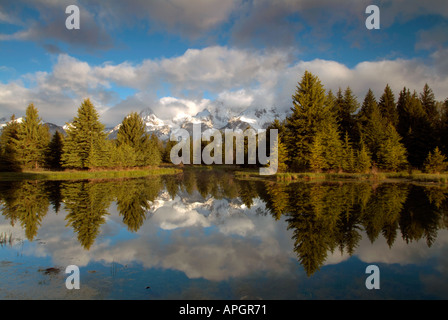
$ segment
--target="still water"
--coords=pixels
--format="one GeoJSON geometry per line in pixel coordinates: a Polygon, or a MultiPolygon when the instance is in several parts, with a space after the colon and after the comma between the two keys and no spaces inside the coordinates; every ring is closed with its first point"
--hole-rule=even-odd
{"type": "Polygon", "coordinates": [[[0,299],[330,299],[448,299],[448,188],[399,183],[280,183],[234,179],[232,173],[217,171],[186,171],[182,174],[136,179],[105,181],[0,182],[0,299]],[[76,264],[80,271],[80,289],[67,290],[65,267],[76,264]],[[380,269],[380,289],[367,290],[366,285],[366,267],[373,264],[380,269]]]}

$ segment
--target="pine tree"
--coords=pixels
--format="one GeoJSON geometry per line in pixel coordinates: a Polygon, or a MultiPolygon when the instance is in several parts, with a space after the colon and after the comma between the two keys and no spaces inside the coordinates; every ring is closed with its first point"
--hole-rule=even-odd
{"type": "Polygon", "coordinates": [[[372,165],[372,162],[369,150],[368,149],[364,142],[363,138],[361,137],[359,150],[357,150],[356,165],[356,171],[362,173],[367,173],[370,169],[372,165]]]}
{"type": "Polygon", "coordinates": [[[93,105],[89,99],[85,99],[78,109],[77,117],[75,117],[71,123],[67,124],[67,136],[63,148],[62,161],[63,167],[68,168],[88,169],[96,167],[103,163],[107,162],[108,154],[102,154],[105,148],[107,134],[104,131],[105,127],[99,120],[99,116],[93,105]]]}
{"type": "Polygon", "coordinates": [[[437,146],[431,154],[431,152],[429,153],[427,158],[425,161],[424,166],[425,172],[430,173],[440,173],[446,170],[448,166],[448,162],[446,162],[446,158],[440,151],[438,147],[437,146]]]}
{"type": "Polygon", "coordinates": [[[160,164],[162,159],[161,147],[161,143],[157,136],[153,133],[151,133],[149,141],[149,145],[146,151],[145,152],[145,163],[148,165],[152,166],[156,166],[160,164]]]}
{"type": "Polygon", "coordinates": [[[397,114],[396,106],[395,97],[391,89],[388,84],[387,84],[384,90],[384,92],[382,96],[381,96],[378,104],[382,117],[393,124],[395,127],[398,123],[398,112],[397,114]]]}
{"type": "Polygon", "coordinates": [[[61,160],[63,149],[63,135],[58,131],[56,131],[53,135],[53,136],[48,146],[47,152],[46,155],[46,165],[48,168],[58,170],[62,168],[61,160]]]}
{"type": "Polygon", "coordinates": [[[406,150],[404,146],[401,142],[401,138],[391,123],[386,126],[385,139],[381,144],[379,148],[377,157],[378,159],[378,164],[381,169],[387,170],[396,171],[403,168],[407,165],[407,154],[406,150]]]}
{"type": "Polygon", "coordinates": [[[325,106],[326,97],[324,88],[319,79],[308,71],[306,71],[296,89],[293,99],[292,115],[286,118],[285,129],[286,129],[285,144],[289,154],[289,161],[288,166],[295,170],[306,170],[309,166],[311,147],[314,137],[318,130],[323,129],[323,124],[327,119],[332,117],[331,110],[325,106]]]}
{"type": "Polygon", "coordinates": [[[430,123],[432,127],[436,127],[436,125],[438,121],[439,115],[438,111],[436,107],[436,102],[434,94],[432,90],[426,82],[422,92],[419,97],[424,110],[430,123]]]}
{"type": "Polygon", "coordinates": [[[371,153],[372,160],[376,162],[378,161],[378,153],[381,143],[383,143],[386,138],[385,136],[386,128],[387,123],[381,115],[378,106],[375,101],[373,96],[368,93],[363,103],[364,107],[364,111],[369,111],[367,112],[363,112],[361,117],[359,121],[360,127],[359,131],[360,137],[363,137],[363,141],[368,149],[371,153]]]}
{"type": "Polygon", "coordinates": [[[356,169],[356,160],[355,151],[349,138],[348,132],[347,134],[346,132],[344,139],[342,149],[343,154],[342,157],[342,167],[343,171],[348,172],[354,172],[356,169]]]}
{"type": "Polygon", "coordinates": [[[310,149],[310,153],[309,164],[312,171],[317,172],[328,169],[328,166],[325,157],[325,147],[323,144],[323,139],[320,135],[316,135],[314,139],[310,149]]]}
{"type": "Polygon", "coordinates": [[[20,171],[21,169],[19,165],[18,155],[16,147],[16,143],[18,136],[19,128],[19,124],[16,119],[14,114],[12,115],[9,122],[7,124],[3,129],[0,138],[0,171],[20,171]]]}
{"type": "Polygon", "coordinates": [[[351,139],[355,138],[355,118],[354,114],[359,107],[359,104],[356,97],[350,87],[347,87],[343,94],[340,88],[338,92],[335,101],[335,109],[337,113],[337,117],[339,128],[339,130],[343,133],[347,132],[351,139]]]}
{"type": "Polygon", "coordinates": [[[32,103],[26,108],[26,115],[21,123],[20,123],[16,141],[15,142],[15,147],[20,166],[24,169],[38,168],[39,167],[45,165],[45,159],[46,151],[50,138],[48,127],[44,126],[41,119],[39,118],[38,111],[32,103]]]}
{"type": "Polygon", "coordinates": [[[121,125],[117,133],[117,139],[118,145],[126,144],[134,148],[138,151],[142,151],[146,146],[149,140],[149,136],[146,132],[145,125],[142,118],[135,112],[133,112],[126,116],[123,120],[121,125]]]}
{"type": "Polygon", "coordinates": [[[397,105],[397,109],[399,117],[397,128],[398,133],[403,137],[403,142],[408,152],[410,164],[415,167],[421,167],[429,152],[434,149],[436,143],[430,121],[416,92],[412,94],[409,89],[404,88],[400,93],[397,105]]]}

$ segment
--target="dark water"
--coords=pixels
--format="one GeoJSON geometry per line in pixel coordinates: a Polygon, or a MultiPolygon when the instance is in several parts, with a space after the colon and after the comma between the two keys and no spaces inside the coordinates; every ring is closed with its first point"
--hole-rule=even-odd
{"type": "Polygon", "coordinates": [[[0,182],[0,299],[353,299],[448,299],[448,188],[392,183],[375,184],[363,183],[280,183],[236,180],[231,173],[213,171],[186,172],[181,175],[97,182],[79,181],[45,182],[0,182]],[[65,267],[76,264],[80,271],[80,289],[67,290],[65,267]],[[366,289],[366,267],[372,264],[378,266],[380,289],[366,289]]]}

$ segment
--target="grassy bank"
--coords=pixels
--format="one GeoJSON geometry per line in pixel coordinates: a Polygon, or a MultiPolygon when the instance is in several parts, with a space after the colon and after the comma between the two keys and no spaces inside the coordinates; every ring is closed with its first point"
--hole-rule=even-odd
{"type": "Polygon", "coordinates": [[[160,175],[181,173],[183,170],[172,167],[155,167],[153,168],[146,168],[122,170],[107,170],[85,171],[76,171],[72,170],[68,171],[37,171],[15,172],[0,172],[0,181],[12,181],[35,180],[66,180],[103,179],[126,178],[135,178],[153,175],[160,175]]]}
{"type": "Polygon", "coordinates": [[[390,172],[366,173],[367,174],[358,173],[315,173],[311,172],[295,173],[288,172],[286,173],[280,173],[270,176],[260,176],[258,170],[249,170],[245,171],[236,171],[235,174],[236,178],[243,179],[258,179],[280,181],[290,182],[293,181],[371,181],[375,182],[380,181],[393,181],[412,182],[429,183],[448,184],[448,173],[436,174],[432,174],[417,172],[413,173],[403,172],[388,173],[390,172]]]}

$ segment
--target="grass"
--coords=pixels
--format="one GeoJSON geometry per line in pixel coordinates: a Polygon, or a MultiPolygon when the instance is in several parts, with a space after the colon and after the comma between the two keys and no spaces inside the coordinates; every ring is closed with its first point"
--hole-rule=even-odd
{"type": "Polygon", "coordinates": [[[183,170],[173,167],[153,167],[149,168],[112,170],[79,171],[72,170],[68,171],[37,171],[15,172],[0,172],[0,181],[12,181],[35,180],[69,180],[102,179],[127,178],[133,178],[144,177],[152,175],[160,175],[181,173],[183,170]]]}
{"type": "Polygon", "coordinates": [[[382,181],[393,181],[416,182],[427,183],[448,184],[448,173],[435,174],[423,173],[418,171],[410,173],[408,172],[395,172],[391,173],[387,172],[365,173],[318,173],[310,172],[294,173],[292,172],[280,173],[270,176],[260,176],[258,170],[248,170],[244,171],[235,171],[235,177],[239,179],[257,179],[281,181],[285,182],[296,181],[375,181],[373,182],[382,181]]]}

